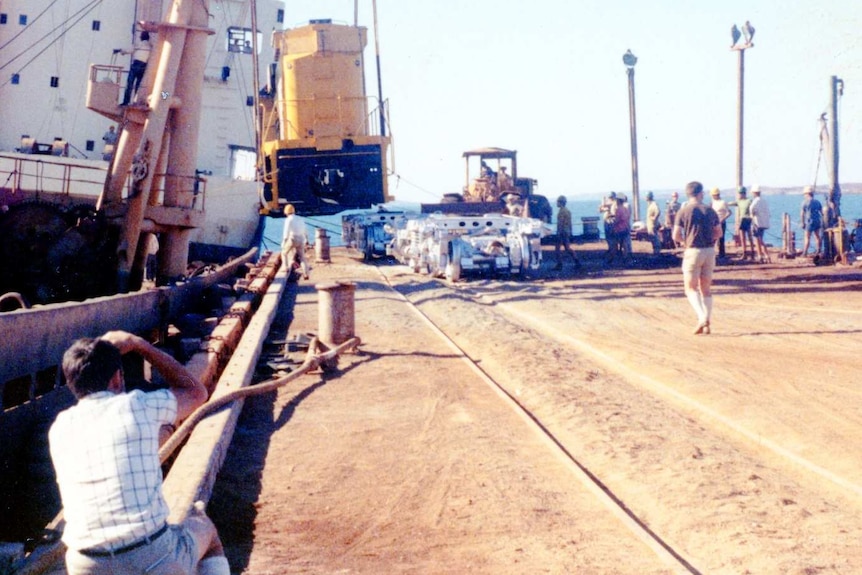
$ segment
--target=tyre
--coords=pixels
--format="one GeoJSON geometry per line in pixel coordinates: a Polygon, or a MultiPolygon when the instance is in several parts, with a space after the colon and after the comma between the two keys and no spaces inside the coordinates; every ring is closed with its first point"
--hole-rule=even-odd
{"type": "Polygon", "coordinates": [[[460,280],[462,271],[461,264],[461,250],[460,245],[455,242],[450,241],[448,245],[448,260],[445,273],[447,280],[454,283],[460,280]]]}
{"type": "Polygon", "coordinates": [[[373,234],[371,228],[366,228],[364,231],[364,240],[365,244],[363,252],[363,261],[367,263],[372,261],[373,257],[373,247],[374,249],[373,234]]]}

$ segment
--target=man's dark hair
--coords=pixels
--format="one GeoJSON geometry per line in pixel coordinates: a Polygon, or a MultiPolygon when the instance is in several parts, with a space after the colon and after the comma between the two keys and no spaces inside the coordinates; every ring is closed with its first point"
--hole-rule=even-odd
{"type": "Polygon", "coordinates": [[[121,354],[117,347],[107,341],[96,338],[83,338],[74,342],[64,354],[62,362],[63,373],[67,383],[74,394],[79,399],[90,394],[106,390],[114,374],[122,368],[121,354]]]}
{"type": "Polygon", "coordinates": [[[687,184],[686,189],[686,193],[688,197],[693,197],[703,192],[703,184],[697,181],[692,181],[687,184]]]}
{"type": "Polygon", "coordinates": [[[141,40],[144,41],[148,41],[150,38],[149,32],[147,31],[142,31],[140,37],[141,40]]]}

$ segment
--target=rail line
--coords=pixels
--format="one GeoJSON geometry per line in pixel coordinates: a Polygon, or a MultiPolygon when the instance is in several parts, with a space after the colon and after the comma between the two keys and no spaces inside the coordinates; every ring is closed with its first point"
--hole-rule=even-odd
{"type": "Polygon", "coordinates": [[[625,525],[633,535],[656,553],[661,559],[679,573],[698,574],[702,573],[657,533],[652,529],[617,495],[594,473],[576,457],[552,431],[528,408],[524,405],[475,361],[439,326],[393,285],[382,271],[378,270],[385,282],[434,333],[464,361],[476,375],[492,389],[537,435],[543,442],[580,481],[587,489],[609,509],[611,513],[625,525]]]}
{"type": "MultiPolygon", "coordinates": [[[[781,459],[818,476],[857,496],[862,496],[862,485],[839,475],[813,462],[772,440],[739,424],[731,418],[662,382],[624,364],[589,343],[556,329],[520,310],[513,303],[494,301],[495,307],[521,323],[552,339],[569,346],[597,360],[610,371],[618,374],[627,379],[638,383],[644,388],[661,397],[669,400],[721,425],[759,448],[766,448],[781,459]]],[[[486,297],[467,288],[465,291],[478,298],[486,297]]],[[[737,301],[732,305],[741,305],[737,301]]]]}
{"type": "MultiPolygon", "coordinates": [[[[460,288],[473,297],[493,301],[495,308],[508,315],[520,323],[558,342],[571,347],[599,361],[606,369],[640,385],[654,394],[670,401],[719,424],[758,448],[765,448],[784,461],[826,480],[858,497],[862,495],[862,485],[835,473],[807,459],[778,443],[739,424],[731,418],[662,382],[624,364],[592,345],[557,329],[520,310],[511,303],[497,301],[467,288],[460,288]]],[[[747,305],[739,302],[732,302],[728,305],[747,305]]],[[[851,313],[860,313],[857,309],[851,313]]]]}

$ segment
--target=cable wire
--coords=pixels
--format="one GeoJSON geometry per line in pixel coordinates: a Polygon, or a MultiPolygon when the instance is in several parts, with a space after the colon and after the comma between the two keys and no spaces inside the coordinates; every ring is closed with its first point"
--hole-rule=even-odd
{"type": "Polygon", "coordinates": [[[19,72],[27,67],[35,59],[63,37],[65,34],[98,5],[101,4],[102,0],[92,0],[89,6],[84,6],[71,17],[73,18],[81,14],[81,16],[69,25],[67,19],[52,29],[9,60],[0,66],[0,70],[3,70],[20,57],[26,54],[38,44],[53,34],[59,29],[65,27],[65,29],[44,48],[37,53],[34,57],[29,60],[18,70],[19,72]]]}
{"type": "Polygon", "coordinates": [[[58,0],[53,0],[45,9],[34,18],[24,27],[16,34],[0,46],[0,50],[1,50],[10,44],[37,22],[44,14],[56,4],[58,0]]]}
{"type": "Polygon", "coordinates": [[[426,194],[430,197],[438,198],[438,194],[436,194],[404,178],[401,174],[393,172],[391,175],[395,176],[397,180],[396,183],[396,189],[402,181],[406,184],[411,186],[425,194],[426,194]]]}

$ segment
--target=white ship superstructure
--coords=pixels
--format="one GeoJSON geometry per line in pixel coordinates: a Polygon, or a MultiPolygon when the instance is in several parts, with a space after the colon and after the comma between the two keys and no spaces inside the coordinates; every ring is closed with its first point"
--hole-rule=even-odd
{"type": "MultiPolygon", "coordinates": [[[[44,151],[38,170],[31,169],[33,182],[22,181],[22,187],[43,186],[48,163],[70,164],[91,167],[85,179],[96,180],[101,170],[106,170],[103,136],[113,122],[85,107],[90,63],[122,66],[124,86],[131,56],[121,53],[130,51],[140,28],[136,23],[159,21],[171,6],[171,0],[4,0],[0,9],[0,152],[24,152],[24,159],[34,159],[33,151],[44,151]]],[[[247,247],[257,226],[257,187],[254,181],[255,131],[252,109],[254,92],[250,1],[246,0],[213,0],[210,4],[210,27],[216,32],[208,37],[197,162],[197,168],[206,181],[206,225],[194,232],[193,242],[222,246],[247,247]]],[[[274,58],[270,38],[272,30],[282,30],[286,3],[276,0],[257,0],[257,18],[260,77],[265,79],[268,65],[274,58]]],[[[16,170],[8,158],[0,162],[0,188],[8,188],[16,170]]],[[[89,195],[102,191],[99,182],[72,191],[89,195]]],[[[17,176],[26,178],[28,171],[22,168],[17,176]]]]}

